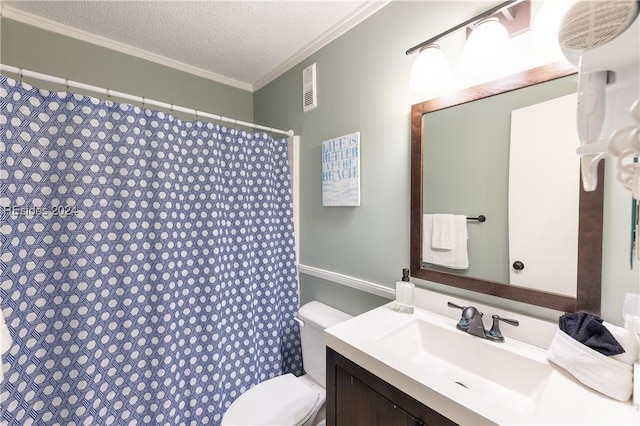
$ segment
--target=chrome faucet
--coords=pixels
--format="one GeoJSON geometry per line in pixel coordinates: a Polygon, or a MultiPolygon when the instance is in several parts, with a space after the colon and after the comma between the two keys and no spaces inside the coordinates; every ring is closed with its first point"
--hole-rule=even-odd
{"type": "Polygon", "coordinates": [[[485,329],[483,321],[483,313],[473,306],[462,307],[451,302],[447,302],[449,307],[460,309],[463,311],[460,319],[456,326],[458,329],[478,337],[498,342],[504,342],[504,337],[501,332],[499,326],[499,322],[502,321],[513,326],[517,326],[520,324],[517,320],[502,318],[497,315],[492,316],[493,321],[492,328],[489,330],[485,329]]]}

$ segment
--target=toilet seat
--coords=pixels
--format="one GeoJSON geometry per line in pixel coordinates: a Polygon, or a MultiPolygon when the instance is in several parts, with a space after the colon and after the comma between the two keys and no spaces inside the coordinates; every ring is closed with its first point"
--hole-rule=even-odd
{"type": "Polygon", "coordinates": [[[286,374],[263,382],[248,390],[232,403],[222,419],[222,426],[241,425],[279,425],[296,426],[303,425],[314,417],[319,409],[325,401],[326,397],[323,389],[314,389],[292,374],[286,374]]]}

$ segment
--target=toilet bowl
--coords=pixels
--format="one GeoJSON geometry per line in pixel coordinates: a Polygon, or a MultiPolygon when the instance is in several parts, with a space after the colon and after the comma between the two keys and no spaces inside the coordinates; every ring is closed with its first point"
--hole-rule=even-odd
{"type": "Polygon", "coordinates": [[[303,363],[306,374],[298,377],[288,373],[265,381],[249,389],[233,402],[222,417],[222,426],[248,425],[315,426],[325,425],[326,377],[326,358],[323,332],[327,328],[351,318],[348,314],[316,301],[311,301],[300,308],[297,317],[300,327],[303,363]]]}

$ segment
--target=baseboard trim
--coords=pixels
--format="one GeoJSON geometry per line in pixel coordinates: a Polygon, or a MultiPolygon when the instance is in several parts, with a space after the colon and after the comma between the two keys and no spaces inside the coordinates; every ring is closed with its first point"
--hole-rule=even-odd
{"type": "Polygon", "coordinates": [[[330,271],[306,265],[300,264],[299,263],[298,268],[299,273],[319,278],[339,284],[375,295],[392,300],[395,299],[395,292],[392,288],[353,277],[330,271]]]}

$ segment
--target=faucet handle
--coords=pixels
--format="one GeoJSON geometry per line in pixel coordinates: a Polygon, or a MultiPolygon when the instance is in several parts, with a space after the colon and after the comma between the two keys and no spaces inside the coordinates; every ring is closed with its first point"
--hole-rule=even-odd
{"type": "Polygon", "coordinates": [[[451,302],[447,302],[448,306],[453,308],[462,309],[461,317],[459,321],[456,326],[459,329],[463,331],[468,331],[470,323],[470,321],[476,314],[480,314],[482,317],[482,313],[478,312],[476,308],[472,306],[460,306],[451,302]]]}
{"type": "Polygon", "coordinates": [[[481,317],[483,314],[477,310],[478,309],[472,306],[460,306],[451,302],[448,302],[448,306],[454,308],[461,309],[462,311],[462,318],[468,320],[472,319],[475,315],[480,314],[481,317]]]}
{"type": "Polygon", "coordinates": [[[450,302],[449,302],[446,304],[450,307],[460,309],[460,310],[464,310],[466,307],[458,305],[454,303],[450,302]]]}
{"type": "MultiPolygon", "coordinates": [[[[469,327],[469,321],[463,316],[462,315],[456,326],[459,329],[463,331],[467,331],[469,327]]],[[[448,302],[447,305],[452,308],[456,308],[459,309],[464,312],[467,308],[467,307],[462,306],[455,304],[451,302],[448,302]]]]}
{"type": "Polygon", "coordinates": [[[511,319],[503,318],[497,315],[492,315],[493,323],[492,328],[487,332],[486,337],[489,339],[500,342],[504,342],[504,337],[501,332],[499,326],[499,322],[502,321],[513,326],[519,326],[519,321],[511,319]]]}

